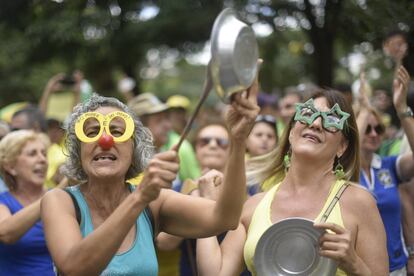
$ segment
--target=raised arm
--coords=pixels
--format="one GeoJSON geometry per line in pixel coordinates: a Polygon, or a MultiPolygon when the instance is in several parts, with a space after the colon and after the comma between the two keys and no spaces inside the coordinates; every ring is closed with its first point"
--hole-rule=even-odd
{"type": "Polygon", "coordinates": [[[39,101],[39,108],[43,114],[46,114],[48,101],[49,101],[50,97],[53,93],[62,89],[62,84],[61,86],[60,81],[64,78],[64,74],[62,73],[58,73],[48,80],[48,81],[44,89],[41,97],[39,101]]]}
{"type": "MultiPolygon", "coordinates": [[[[56,92],[66,88],[60,83],[65,77],[64,73],[58,73],[49,79],[44,89],[41,97],[39,101],[39,108],[43,114],[46,114],[49,100],[51,95],[56,92]]],[[[69,88],[73,93],[74,98],[72,104],[71,109],[80,102],[80,94],[81,84],[83,80],[83,75],[81,71],[77,70],[73,75],[74,82],[73,86],[69,88]]]]}
{"type": "MultiPolygon", "coordinates": [[[[396,110],[401,123],[401,125],[407,137],[411,150],[413,152],[414,146],[414,119],[412,115],[412,110],[410,115],[407,103],[407,98],[408,88],[410,84],[410,77],[408,73],[404,67],[400,66],[396,74],[395,78],[393,82],[393,103],[396,110]]],[[[414,161],[412,152],[403,154],[399,163],[399,168],[400,176],[403,180],[407,180],[414,177],[414,161]]]]}
{"type": "Polygon", "coordinates": [[[56,189],[46,194],[41,204],[41,213],[44,224],[46,238],[49,250],[59,271],[66,275],[98,275],[103,271],[117,251],[139,215],[150,202],[157,198],[162,188],[169,188],[178,170],[178,160],[176,152],[168,151],[155,156],[150,162],[144,173],[144,177],[139,187],[124,200],[104,222],[87,237],[83,238],[76,218],[74,206],[70,197],[65,191],[56,189]]]}
{"type": "Polygon", "coordinates": [[[244,155],[245,151],[245,141],[253,125],[259,110],[257,103],[258,81],[256,80],[252,86],[246,91],[236,94],[227,114],[226,119],[229,131],[230,141],[230,147],[229,156],[224,175],[223,188],[216,202],[199,198],[192,198],[177,194],[170,191],[165,191],[160,211],[161,230],[176,235],[191,238],[204,237],[218,234],[227,230],[237,228],[241,212],[242,206],[246,198],[246,185],[244,155]]]}

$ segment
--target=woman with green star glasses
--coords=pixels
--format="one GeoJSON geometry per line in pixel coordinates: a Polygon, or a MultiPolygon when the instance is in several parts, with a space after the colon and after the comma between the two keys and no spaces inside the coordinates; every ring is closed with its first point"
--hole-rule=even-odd
{"type": "Polygon", "coordinates": [[[385,231],[373,196],[358,184],[359,170],[359,149],[358,130],[352,108],[339,92],[327,90],[318,90],[309,101],[296,105],[296,114],[287,125],[277,148],[268,154],[249,160],[247,176],[254,183],[261,183],[262,192],[250,197],[245,203],[238,229],[227,233],[225,238],[219,245],[216,238],[198,239],[197,244],[197,262],[200,275],[239,275],[245,266],[254,275],[388,275],[388,263],[385,231]],[[306,240],[303,228],[297,224],[288,223],[296,219],[311,221],[313,230],[318,229],[323,232],[308,246],[301,239],[306,240]],[[314,261],[321,258],[334,260],[335,266],[328,270],[333,273],[327,274],[328,267],[314,261]],[[329,214],[326,210],[333,210],[329,214]]]}

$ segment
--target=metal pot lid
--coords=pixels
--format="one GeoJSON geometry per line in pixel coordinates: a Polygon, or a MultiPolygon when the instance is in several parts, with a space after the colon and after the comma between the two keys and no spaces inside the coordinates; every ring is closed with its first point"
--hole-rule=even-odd
{"type": "Polygon", "coordinates": [[[264,276],[272,275],[281,276],[288,276],[293,275],[298,276],[335,275],[337,268],[335,261],[325,257],[321,257],[318,253],[318,240],[320,236],[324,231],[313,227],[313,221],[302,218],[289,218],[280,221],[268,228],[261,237],[257,245],[254,257],[254,263],[257,275],[264,276]]]}
{"type": "Polygon", "coordinates": [[[212,58],[210,67],[213,84],[216,91],[219,96],[223,101],[228,102],[232,94],[245,90],[252,85],[257,73],[258,47],[254,32],[251,28],[237,18],[235,13],[232,9],[228,8],[223,10],[215,20],[211,36],[211,50],[212,58]]]}

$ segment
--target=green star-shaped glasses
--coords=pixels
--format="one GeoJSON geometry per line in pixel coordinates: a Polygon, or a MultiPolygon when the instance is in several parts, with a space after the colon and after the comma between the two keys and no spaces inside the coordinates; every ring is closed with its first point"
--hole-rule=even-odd
{"type": "Polygon", "coordinates": [[[310,125],[320,116],[322,117],[322,122],[323,128],[329,132],[334,133],[340,130],[343,130],[345,124],[350,115],[349,113],[342,111],[337,103],[328,111],[319,111],[314,105],[314,99],[310,99],[304,103],[296,103],[296,111],[295,115],[294,120],[310,125]]]}

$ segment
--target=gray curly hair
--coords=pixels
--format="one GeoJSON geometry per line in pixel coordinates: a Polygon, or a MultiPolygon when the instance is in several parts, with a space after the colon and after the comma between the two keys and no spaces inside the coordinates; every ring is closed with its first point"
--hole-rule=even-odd
{"type": "Polygon", "coordinates": [[[153,139],[150,132],[141,122],[127,106],[115,98],[100,96],[94,93],[91,98],[86,102],[78,105],[74,107],[73,112],[65,122],[64,126],[67,135],[65,142],[67,154],[68,158],[62,168],[62,173],[68,177],[68,178],[76,180],[82,183],[87,182],[88,177],[82,167],[81,163],[80,142],[75,133],[75,124],[79,116],[87,112],[93,111],[101,107],[108,106],[118,108],[132,117],[135,125],[135,129],[133,137],[134,143],[134,149],[132,158],[132,162],[126,174],[126,179],[133,178],[143,171],[152,157],[154,153],[153,139]]]}

